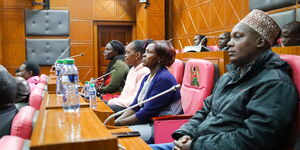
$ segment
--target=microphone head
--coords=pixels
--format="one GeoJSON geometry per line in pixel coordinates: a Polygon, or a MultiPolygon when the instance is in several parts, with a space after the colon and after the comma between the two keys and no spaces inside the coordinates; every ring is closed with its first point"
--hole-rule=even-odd
{"type": "Polygon", "coordinates": [[[84,56],[85,54],[86,53],[81,53],[80,56],[84,56]]]}
{"type": "Polygon", "coordinates": [[[109,73],[111,73],[115,72],[115,70],[113,70],[109,73]]]}

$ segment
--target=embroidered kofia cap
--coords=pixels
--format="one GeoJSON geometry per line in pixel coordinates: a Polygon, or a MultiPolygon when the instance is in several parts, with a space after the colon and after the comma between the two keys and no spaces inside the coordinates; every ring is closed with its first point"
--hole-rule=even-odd
{"type": "Polygon", "coordinates": [[[281,30],[277,23],[267,14],[264,12],[260,10],[254,9],[245,17],[239,22],[241,22],[247,25],[256,31],[272,45],[276,39],[275,38],[277,37],[281,30]]]}

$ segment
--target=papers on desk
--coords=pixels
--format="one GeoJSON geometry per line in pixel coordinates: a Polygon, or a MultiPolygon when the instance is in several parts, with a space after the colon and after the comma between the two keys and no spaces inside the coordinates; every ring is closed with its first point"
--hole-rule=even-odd
{"type": "Polygon", "coordinates": [[[202,46],[185,46],[183,51],[184,53],[187,52],[201,52],[202,46]]]}

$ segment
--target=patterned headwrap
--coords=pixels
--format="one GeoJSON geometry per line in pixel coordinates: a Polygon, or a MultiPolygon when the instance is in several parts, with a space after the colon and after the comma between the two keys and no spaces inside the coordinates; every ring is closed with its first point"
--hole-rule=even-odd
{"type": "Polygon", "coordinates": [[[260,10],[254,9],[245,17],[240,21],[240,22],[245,24],[256,31],[257,32],[271,44],[269,45],[273,45],[274,42],[280,33],[281,30],[277,23],[267,14],[264,12],[260,10]]]}

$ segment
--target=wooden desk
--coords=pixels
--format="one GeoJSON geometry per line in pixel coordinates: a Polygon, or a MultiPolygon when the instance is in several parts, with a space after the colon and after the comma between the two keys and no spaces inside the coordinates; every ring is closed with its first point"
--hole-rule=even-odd
{"type": "Polygon", "coordinates": [[[106,150],[114,150],[118,149],[117,144],[117,138],[111,135],[110,133],[90,108],[81,108],[79,114],[73,113],[64,113],[62,109],[47,109],[40,112],[38,119],[31,137],[30,149],[33,150],[81,150],[85,149],[90,150],[97,150],[101,149],[106,150]]]}
{"type": "MultiPolygon", "coordinates": [[[[125,137],[121,138],[118,138],[118,143],[125,147],[126,149],[127,150],[153,150],[139,137],[125,137]]],[[[108,130],[112,133],[113,132],[117,132],[132,131],[128,128],[122,128],[118,129],[110,129],[108,130]]]]}
{"type": "MultiPolygon", "coordinates": [[[[97,107],[98,108],[94,109],[93,110],[98,117],[103,123],[105,119],[114,113],[112,109],[109,107],[102,101],[97,97],[97,107]]],[[[106,124],[109,125],[113,126],[114,124],[114,119],[112,119],[106,124]]]]}
{"type": "Polygon", "coordinates": [[[56,93],[56,76],[51,74],[49,75],[49,79],[47,83],[48,88],[48,92],[51,93],[56,93]]]}
{"type": "Polygon", "coordinates": [[[300,46],[290,46],[288,47],[272,47],[272,51],[276,52],[274,53],[283,54],[298,55],[300,55],[300,46]]]}
{"type": "MultiPolygon", "coordinates": [[[[45,94],[42,101],[41,108],[49,109],[54,108],[62,108],[62,96],[57,96],[56,94],[52,94],[46,93],[45,94]]],[[[83,107],[89,107],[89,103],[85,101],[81,96],[80,99],[80,106],[83,107]]]]}
{"type": "Polygon", "coordinates": [[[184,53],[176,54],[176,58],[181,59],[179,60],[187,61],[189,59],[203,59],[208,60],[212,62],[218,66],[219,68],[219,70],[220,76],[227,72],[226,67],[226,65],[230,63],[229,56],[227,51],[216,51],[212,52],[196,52],[184,53]]]}
{"type": "MultiPolygon", "coordinates": [[[[53,94],[45,93],[41,106],[41,109],[51,109],[62,108],[62,96],[58,96],[55,94],[53,94]]],[[[94,108],[93,110],[99,119],[100,119],[103,123],[106,118],[114,113],[105,103],[98,98],[97,99],[97,107],[94,111],[94,108]]],[[[80,107],[89,107],[89,101],[86,100],[81,97],[80,98],[80,107]]],[[[110,125],[114,125],[114,119],[112,119],[106,124],[110,125]]]]}

